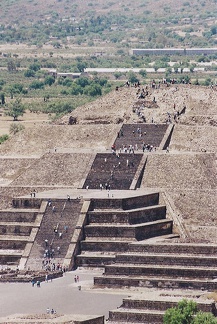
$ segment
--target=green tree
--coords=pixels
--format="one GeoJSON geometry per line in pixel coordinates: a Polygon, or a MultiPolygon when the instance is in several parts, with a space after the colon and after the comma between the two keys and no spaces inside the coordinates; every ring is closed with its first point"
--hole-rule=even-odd
{"type": "Polygon", "coordinates": [[[34,90],[39,89],[45,88],[44,87],[44,82],[37,80],[36,80],[32,82],[29,87],[31,89],[36,89],[34,90]]]}
{"type": "Polygon", "coordinates": [[[23,115],[25,112],[25,108],[23,104],[22,103],[20,98],[16,98],[14,102],[12,102],[7,113],[5,114],[14,118],[14,121],[17,121],[19,116],[23,116],[23,115]]]}
{"type": "Polygon", "coordinates": [[[190,300],[190,301],[183,299],[178,303],[177,307],[171,308],[166,311],[163,318],[163,323],[166,324],[170,323],[171,324],[188,324],[192,323],[193,318],[197,311],[197,306],[196,302],[190,300]]]}
{"type": "Polygon", "coordinates": [[[72,85],[73,81],[71,78],[67,78],[67,77],[62,81],[62,85],[65,86],[70,87],[72,85]]]}
{"type": "Polygon", "coordinates": [[[55,83],[55,78],[51,76],[46,76],[45,79],[44,84],[47,85],[51,86],[51,85],[55,83]]]}
{"type": "Polygon", "coordinates": [[[34,63],[30,65],[29,68],[29,69],[35,71],[36,73],[39,69],[40,70],[41,67],[39,63],[34,63]]]}
{"type": "Polygon", "coordinates": [[[129,71],[128,74],[128,81],[131,83],[135,83],[139,81],[139,80],[136,75],[133,71],[129,71]]]}
{"type": "Polygon", "coordinates": [[[217,324],[217,320],[212,313],[209,313],[198,311],[196,302],[189,300],[184,299],[180,301],[176,307],[168,309],[165,313],[164,315],[163,322],[165,324],[200,324],[217,324]]]}
{"type": "Polygon", "coordinates": [[[73,104],[68,102],[52,102],[54,103],[50,103],[45,109],[45,112],[48,113],[55,113],[57,116],[60,115],[72,112],[72,111],[74,108],[73,104]]]}
{"type": "Polygon", "coordinates": [[[199,311],[196,315],[194,319],[193,320],[192,324],[217,324],[217,319],[212,313],[208,313],[199,311]]]}
{"type": "Polygon", "coordinates": [[[147,74],[146,70],[142,69],[139,71],[139,74],[144,78],[146,78],[147,74]]]}
{"type": "Polygon", "coordinates": [[[24,73],[24,76],[27,77],[34,77],[35,75],[35,71],[31,69],[27,69],[24,73]]]}
{"type": "Polygon", "coordinates": [[[75,83],[73,83],[70,89],[71,89],[71,95],[78,95],[83,93],[83,88],[75,83]]]}
{"type": "Polygon", "coordinates": [[[102,90],[100,85],[98,84],[93,84],[86,86],[84,90],[84,94],[91,96],[95,96],[102,95],[102,90]]]}
{"type": "Polygon", "coordinates": [[[86,77],[81,77],[77,79],[76,79],[75,83],[80,86],[83,87],[85,87],[90,84],[89,79],[86,77]]]}

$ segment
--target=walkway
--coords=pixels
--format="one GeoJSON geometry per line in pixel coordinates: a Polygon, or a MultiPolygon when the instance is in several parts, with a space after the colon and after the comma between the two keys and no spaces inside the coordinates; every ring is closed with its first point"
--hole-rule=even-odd
{"type": "Polygon", "coordinates": [[[31,283],[0,283],[0,306],[0,317],[7,316],[14,314],[41,314],[46,313],[47,307],[52,308],[57,311],[58,314],[72,314],[95,315],[105,315],[105,318],[108,318],[108,311],[121,305],[123,298],[127,296],[127,293],[115,294],[111,291],[107,293],[98,291],[90,290],[93,284],[93,276],[99,274],[100,272],[96,270],[88,272],[87,270],[75,270],[77,271],[67,273],[63,278],[56,279],[51,282],[42,282],[41,287],[39,288],[31,286],[31,283]],[[74,276],[79,274],[79,283],[74,283],[74,276]],[[77,286],[82,286],[80,291],[77,286]]]}

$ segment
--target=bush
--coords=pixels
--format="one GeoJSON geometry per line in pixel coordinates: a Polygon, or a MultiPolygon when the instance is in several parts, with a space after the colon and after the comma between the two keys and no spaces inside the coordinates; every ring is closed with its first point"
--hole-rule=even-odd
{"type": "Polygon", "coordinates": [[[80,86],[83,87],[85,87],[90,84],[90,82],[88,78],[86,77],[81,77],[77,79],[76,79],[75,83],[80,86]]]}
{"type": "Polygon", "coordinates": [[[54,114],[59,115],[69,113],[74,109],[74,105],[73,107],[72,103],[66,102],[56,102],[48,105],[45,109],[45,113],[56,113],[54,114]]]}
{"type": "Polygon", "coordinates": [[[35,75],[35,71],[30,69],[29,69],[25,71],[24,74],[25,77],[34,77],[35,75]]]}
{"type": "Polygon", "coordinates": [[[84,90],[84,94],[91,96],[95,96],[102,95],[102,90],[100,85],[96,84],[93,84],[86,86],[84,90]]]}
{"type": "Polygon", "coordinates": [[[12,123],[10,126],[10,130],[8,131],[12,134],[15,134],[24,129],[25,128],[22,124],[18,123],[12,123]]]}
{"type": "Polygon", "coordinates": [[[29,68],[31,70],[35,71],[35,72],[39,71],[41,67],[39,63],[34,63],[30,65],[29,68]]]}
{"type": "Polygon", "coordinates": [[[3,134],[5,135],[0,136],[0,144],[1,144],[6,141],[9,137],[7,134],[3,134]]]}
{"type": "Polygon", "coordinates": [[[133,71],[129,71],[131,72],[128,72],[128,81],[131,83],[137,83],[139,80],[136,75],[133,71]]]}
{"type": "Polygon", "coordinates": [[[76,95],[83,94],[83,88],[80,86],[74,83],[71,88],[71,95],[76,95]]]}
{"type": "Polygon", "coordinates": [[[47,85],[51,86],[51,85],[55,83],[55,78],[51,76],[46,76],[45,79],[44,84],[47,85]]]}
{"type": "Polygon", "coordinates": [[[44,82],[36,80],[32,82],[29,87],[31,89],[36,89],[34,90],[39,89],[43,89],[44,87],[44,82]]]}
{"type": "Polygon", "coordinates": [[[62,85],[65,86],[70,87],[71,86],[73,82],[72,79],[68,78],[66,78],[62,81],[62,85]]]}

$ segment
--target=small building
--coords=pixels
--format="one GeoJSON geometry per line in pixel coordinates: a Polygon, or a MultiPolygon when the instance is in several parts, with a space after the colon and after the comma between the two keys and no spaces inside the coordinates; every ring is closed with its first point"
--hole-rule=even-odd
{"type": "Polygon", "coordinates": [[[57,72],[57,70],[56,69],[52,69],[47,73],[52,76],[56,78],[60,77],[65,78],[77,79],[78,78],[81,76],[87,76],[87,73],[85,72],[77,72],[79,73],[73,72],[57,72]]]}

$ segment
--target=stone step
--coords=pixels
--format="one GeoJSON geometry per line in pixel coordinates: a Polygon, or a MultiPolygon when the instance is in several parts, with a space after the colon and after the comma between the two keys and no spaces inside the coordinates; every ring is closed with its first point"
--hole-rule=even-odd
{"type": "Polygon", "coordinates": [[[0,259],[3,255],[3,257],[6,256],[22,256],[24,250],[18,250],[20,249],[15,250],[7,249],[0,249],[0,259]]]}
{"type": "Polygon", "coordinates": [[[0,243],[1,249],[10,250],[24,250],[24,249],[26,245],[26,241],[16,240],[0,240],[0,243]]]}
{"type": "Polygon", "coordinates": [[[116,262],[119,263],[141,264],[168,265],[178,265],[191,267],[198,266],[217,267],[217,256],[199,255],[187,254],[189,255],[183,254],[172,255],[170,254],[164,254],[136,253],[128,252],[130,253],[125,253],[117,254],[116,258],[116,262]]]}
{"type": "Polygon", "coordinates": [[[26,214],[33,213],[39,213],[39,210],[41,209],[35,208],[22,208],[16,209],[18,208],[14,208],[10,209],[2,209],[1,208],[0,213],[15,213],[15,214],[19,213],[17,214],[22,213],[26,214]]]}
{"type": "Polygon", "coordinates": [[[193,279],[195,278],[190,279],[169,277],[165,278],[163,277],[157,278],[146,276],[130,276],[118,275],[120,276],[110,275],[111,276],[105,275],[107,276],[102,276],[94,277],[94,283],[95,287],[105,288],[112,288],[110,289],[119,288],[127,288],[131,287],[146,288],[169,289],[180,289],[201,290],[205,290],[212,291],[217,289],[217,280],[209,279],[211,280],[205,279],[206,280],[200,279],[193,279]]]}
{"type": "Polygon", "coordinates": [[[212,267],[188,267],[177,265],[167,265],[169,266],[163,265],[141,265],[123,264],[119,264],[115,263],[114,265],[107,265],[105,268],[105,275],[122,275],[131,276],[129,275],[136,276],[151,276],[152,278],[156,276],[161,276],[169,278],[177,277],[189,279],[190,278],[211,278],[213,279],[217,277],[217,268],[212,267]]]}
{"type": "MultiPolygon", "coordinates": [[[[170,233],[172,234],[162,235],[157,237],[149,238],[151,239],[146,239],[142,241],[139,241],[139,243],[143,244],[143,242],[146,244],[152,242],[154,245],[156,242],[160,242],[167,241],[171,240],[175,238],[179,238],[180,236],[179,234],[175,233],[170,233]]],[[[132,242],[132,244],[134,244],[137,242],[132,242]]]]}
{"type": "Polygon", "coordinates": [[[133,323],[137,322],[138,323],[149,323],[162,324],[164,312],[156,310],[150,310],[124,309],[120,308],[116,310],[109,311],[109,321],[113,322],[114,321],[122,322],[127,323],[131,322],[133,323]]]}
{"type": "Polygon", "coordinates": [[[19,242],[27,242],[31,239],[27,236],[11,235],[0,235],[0,243],[1,245],[5,242],[17,241],[17,242],[21,241],[19,242]]]}
{"type": "MultiPolygon", "coordinates": [[[[127,297],[129,298],[124,298],[121,307],[128,309],[145,309],[154,310],[165,311],[169,308],[172,308],[176,306],[178,302],[182,300],[184,298],[178,297],[164,297],[152,299],[142,299],[131,297],[127,297]]],[[[215,302],[211,300],[200,300],[192,298],[188,299],[190,300],[194,300],[197,304],[198,309],[204,312],[211,312],[216,315],[217,310],[215,304],[215,302]]]]}
{"type": "Polygon", "coordinates": [[[133,241],[129,240],[118,240],[118,238],[114,239],[116,240],[109,239],[109,240],[102,237],[95,238],[93,237],[87,237],[85,241],[81,241],[81,250],[84,251],[102,251],[104,252],[109,251],[120,252],[127,251],[128,249],[129,244],[133,241]]]}
{"type": "Polygon", "coordinates": [[[4,211],[0,211],[0,221],[1,223],[20,222],[34,222],[39,212],[39,210],[35,211],[29,210],[31,211],[17,211],[15,208],[14,210],[4,211]]]}
{"type": "Polygon", "coordinates": [[[85,236],[90,237],[95,237],[99,236],[108,237],[126,237],[138,240],[141,240],[155,236],[163,235],[172,233],[172,228],[173,222],[170,220],[158,220],[158,221],[139,224],[139,225],[106,224],[94,225],[93,224],[85,226],[85,236]]]}
{"type": "Polygon", "coordinates": [[[207,244],[185,243],[163,242],[157,242],[153,244],[154,243],[135,242],[130,245],[129,250],[132,252],[150,253],[163,254],[161,253],[170,254],[202,254],[200,255],[210,254],[217,255],[217,245],[215,244],[207,244]]]}
{"type": "Polygon", "coordinates": [[[149,206],[158,205],[159,201],[159,194],[158,192],[154,192],[152,193],[138,196],[134,197],[121,198],[117,199],[116,198],[108,199],[110,198],[103,199],[97,198],[91,201],[91,210],[99,210],[97,209],[104,210],[108,209],[123,210],[129,210],[137,208],[143,208],[149,206]]]}
{"type": "Polygon", "coordinates": [[[76,265],[76,266],[83,267],[102,267],[106,265],[110,264],[115,261],[115,254],[113,253],[91,253],[87,252],[89,253],[83,253],[79,255],[76,256],[76,261],[75,259],[76,265]]]}
{"type": "Polygon", "coordinates": [[[111,210],[97,210],[89,212],[88,213],[88,222],[91,223],[124,223],[135,224],[149,222],[167,218],[166,217],[166,206],[160,205],[156,206],[151,206],[123,211],[124,210],[115,210],[117,211],[111,210]]]}

